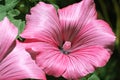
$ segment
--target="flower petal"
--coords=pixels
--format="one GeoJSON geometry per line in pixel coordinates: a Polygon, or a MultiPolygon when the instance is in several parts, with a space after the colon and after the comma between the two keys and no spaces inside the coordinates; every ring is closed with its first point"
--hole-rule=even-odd
{"type": "Polygon", "coordinates": [[[24,31],[21,35],[22,37],[32,39],[30,38],[34,39],[38,39],[42,41],[45,41],[51,43],[49,42],[56,44],[58,44],[55,42],[58,42],[57,36],[59,38],[58,34],[59,36],[60,34],[59,35],[60,31],[59,25],[60,26],[57,13],[55,7],[54,9],[53,5],[44,3],[45,2],[41,2],[39,3],[34,7],[31,9],[31,14],[30,14],[26,16],[27,22],[27,24],[24,31]]]}
{"type": "Polygon", "coordinates": [[[110,55],[107,50],[99,46],[89,46],[91,47],[86,47],[79,50],[70,54],[69,57],[69,62],[68,60],[67,65],[68,63],[66,71],[64,72],[63,77],[65,77],[67,79],[74,79],[74,80],[79,78],[83,78],[82,77],[87,75],[88,74],[93,72],[96,68],[97,67],[103,67],[108,61],[110,57],[110,55]]]}
{"type": "Polygon", "coordinates": [[[63,73],[65,70],[67,66],[66,67],[67,63],[66,62],[68,58],[65,56],[67,55],[65,55],[57,48],[52,45],[51,45],[47,43],[39,42],[40,43],[37,42],[35,43],[28,44],[28,47],[25,48],[29,51],[28,52],[32,53],[30,52],[38,53],[36,57],[36,61],[40,68],[41,67],[45,72],[46,73],[49,75],[54,75],[56,77],[60,77],[63,73]],[[29,46],[32,46],[30,50],[29,46]]]}
{"type": "Polygon", "coordinates": [[[87,75],[87,74],[91,73],[98,67],[103,67],[108,61],[110,57],[110,55],[108,51],[101,46],[93,46],[82,48],[80,50],[73,52],[69,53],[71,54],[66,55],[64,54],[55,47],[52,46],[46,43],[37,43],[35,44],[36,43],[32,44],[35,47],[32,47],[32,51],[39,52],[39,53],[36,58],[36,61],[39,66],[40,67],[44,70],[46,74],[56,76],[54,77],[58,77],[62,76],[66,78],[67,79],[75,79],[80,78],[87,75]]]}
{"type": "Polygon", "coordinates": [[[11,53],[6,56],[0,64],[0,80],[15,80],[29,78],[39,79],[46,80],[44,72],[37,66],[34,60],[32,60],[31,55],[30,57],[29,53],[26,52],[22,46],[17,44],[17,45],[11,53]]]}
{"type": "Polygon", "coordinates": [[[60,77],[64,72],[66,70],[67,64],[67,62],[66,64],[68,57],[67,59],[66,55],[63,54],[59,51],[45,51],[47,52],[43,52],[43,53],[38,55],[36,60],[37,60],[38,65],[42,68],[44,69],[42,70],[44,70],[46,74],[51,75],[56,77],[60,77]]]}
{"type": "Polygon", "coordinates": [[[12,44],[16,37],[18,32],[17,28],[6,18],[8,17],[5,17],[3,21],[0,22],[0,62],[6,55],[8,50],[12,44]]]}
{"type": "Polygon", "coordinates": [[[79,33],[77,35],[73,40],[73,45],[71,46],[73,46],[71,50],[74,49],[72,50],[77,50],[84,47],[89,46],[98,45],[102,46],[110,51],[114,48],[113,47],[115,41],[115,37],[114,33],[113,33],[111,28],[110,27],[105,21],[101,20],[95,20],[93,21],[80,29],[79,33]]]}
{"type": "Polygon", "coordinates": [[[97,17],[96,10],[95,9],[95,5],[93,0],[82,0],[81,2],[74,4],[64,8],[58,10],[58,12],[60,20],[61,26],[66,28],[69,27],[79,27],[79,28],[83,26],[85,24],[89,22],[93,19],[96,19],[97,17]]]}

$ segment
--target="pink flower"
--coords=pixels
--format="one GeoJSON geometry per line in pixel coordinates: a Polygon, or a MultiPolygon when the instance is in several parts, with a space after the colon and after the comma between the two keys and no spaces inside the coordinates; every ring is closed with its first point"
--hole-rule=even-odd
{"type": "Polygon", "coordinates": [[[4,20],[0,22],[0,80],[15,80],[29,78],[41,79],[46,80],[45,77],[45,75],[43,71],[36,65],[34,60],[32,60],[30,55],[24,50],[24,47],[23,47],[16,41],[15,40],[16,37],[18,32],[17,28],[11,23],[10,22],[7,18],[4,18],[4,20]]]}
{"type": "Polygon", "coordinates": [[[97,67],[101,67],[105,65],[108,61],[112,52],[113,45],[115,40],[115,38],[114,34],[109,26],[105,21],[97,19],[97,14],[95,9],[95,5],[93,0],[82,0],[82,1],[61,9],[56,10],[51,4],[46,4],[42,2],[38,3],[36,6],[31,9],[31,14],[26,15],[27,23],[25,30],[21,35],[21,36],[27,40],[25,42],[28,46],[25,48],[29,51],[35,52],[37,56],[36,57],[36,61],[39,66],[49,75],[54,75],[52,76],[58,77],[62,76],[67,79],[73,79],[75,80],[82,77],[87,75],[88,74],[93,72],[97,67]]]}

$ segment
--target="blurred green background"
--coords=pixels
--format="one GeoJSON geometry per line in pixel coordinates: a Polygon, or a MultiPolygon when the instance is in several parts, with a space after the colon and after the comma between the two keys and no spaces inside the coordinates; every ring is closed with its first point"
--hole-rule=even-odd
{"type": "MultiPolygon", "coordinates": [[[[99,68],[93,73],[89,75],[88,75],[84,78],[81,80],[120,80],[120,0],[95,0],[97,12],[98,12],[98,18],[102,19],[108,22],[115,33],[117,37],[113,54],[111,57],[111,58],[105,67],[99,68]]],[[[80,1],[82,0],[0,0],[0,20],[2,20],[6,15],[10,20],[10,21],[14,23],[18,28],[20,34],[23,30],[25,25],[25,16],[28,12],[29,13],[31,7],[35,6],[39,1],[41,1],[52,4],[57,8],[61,8],[80,1]]],[[[62,78],[56,78],[48,76],[48,80],[66,80],[62,78]]]]}

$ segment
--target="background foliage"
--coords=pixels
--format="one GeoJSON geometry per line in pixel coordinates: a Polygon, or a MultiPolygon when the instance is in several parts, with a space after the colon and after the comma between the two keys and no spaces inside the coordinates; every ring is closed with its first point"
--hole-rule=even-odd
{"type": "MultiPolygon", "coordinates": [[[[117,37],[116,44],[115,42],[115,47],[113,55],[112,54],[111,58],[108,63],[105,67],[99,68],[93,73],[88,75],[81,80],[120,80],[120,0],[95,0],[97,12],[98,12],[98,18],[102,19],[108,22],[115,33],[117,37]]],[[[28,12],[29,13],[31,7],[35,6],[39,1],[43,1],[44,2],[53,4],[56,8],[61,8],[66,6],[80,1],[81,0],[0,0],[0,20],[2,20],[6,15],[10,20],[10,21],[14,23],[18,28],[20,34],[23,30],[25,25],[25,16],[28,12]]],[[[56,80],[56,78],[49,76],[47,76],[48,80],[56,80]]],[[[57,80],[66,80],[62,78],[61,78],[57,78],[57,80]]]]}

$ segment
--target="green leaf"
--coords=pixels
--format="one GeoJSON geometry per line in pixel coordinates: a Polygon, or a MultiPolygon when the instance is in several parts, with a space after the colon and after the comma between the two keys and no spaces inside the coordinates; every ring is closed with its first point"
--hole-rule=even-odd
{"type": "Polygon", "coordinates": [[[88,80],[89,76],[90,78],[93,73],[91,73],[87,75],[81,79],[79,80],[88,80]]]}
{"type": "MultiPolygon", "coordinates": [[[[5,0],[5,5],[0,5],[0,20],[2,20],[7,14],[7,12],[11,11],[11,13],[13,9],[19,1],[20,0],[5,0]]],[[[16,12],[17,12],[17,11],[16,10],[16,12]]],[[[13,13],[13,15],[14,15],[14,14],[13,13]]],[[[15,15],[16,15],[16,14],[15,13],[15,15]]]]}
{"type": "Polygon", "coordinates": [[[100,80],[98,76],[96,74],[92,74],[94,75],[90,75],[92,76],[87,79],[88,80],[100,80]]]}
{"type": "Polygon", "coordinates": [[[12,17],[17,16],[21,13],[16,9],[11,9],[13,10],[8,11],[7,16],[12,17]]]}
{"type": "Polygon", "coordinates": [[[17,27],[19,31],[18,32],[19,35],[23,30],[25,26],[25,21],[19,20],[12,20],[13,24],[17,27]]]}
{"type": "Polygon", "coordinates": [[[0,12],[5,12],[10,10],[14,8],[19,1],[20,0],[6,0],[5,3],[5,5],[1,5],[0,8],[0,12]]]}
{"type": "Polygon", "coordinates": [[[12,18],[14,17],[8,16],[7,16],[12,23],[18,28],[18,36],[24,29],[25,25],[25,21],[22,21],[20,18],[19,20],[12,18]]]}
{"type": "Polygon", "coordinates": [[[85,77],[82,78],[82,79],[79,80],[87,80],[87,78],[85,77]]]}
{"type": "Polygon", "coordinates": [[[18,1],[20,0],[5,0],[5,4],[9,4],[13,3],[14,4],[18,1]]]}
{"type": "Polygon", "coordinates": [[[50,3],[54,3],[55,5],[56,1],[57,0],[46,0],[50,3]]]}
{"type": "Polygon", "coordinates": [[[1,12],[0,15],[0,21],[3,20],[3,19],[6,15],[8,13],[4,12],[1,12]]]}
{"type": "Polygon", "coordinates": [[[57,11],[59,8],[59,6],[55,4],[52,4],[55,8],[57,11]]]}
{"type": "Polygon", "coordinates": [[[59,8],[60,7],[56,4],[56,0],[47,0],[49,3],[53,5],[56,9],[57,11],[59,8]]]}

